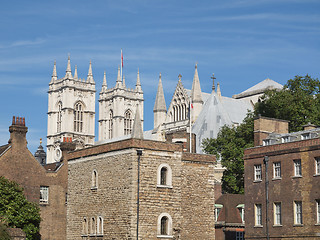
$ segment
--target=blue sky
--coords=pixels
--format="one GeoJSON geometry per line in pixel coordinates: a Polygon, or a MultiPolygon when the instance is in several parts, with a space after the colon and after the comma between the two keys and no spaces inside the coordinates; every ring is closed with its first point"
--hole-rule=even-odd
{"type": "MultiPolygon", "coordinates": [[[[124,71],[127,86],[134,87],[136,80],[136,73],[139,68],[145,99],[144,117],[145,121],[144,129],[148,130],[153,128],[153,106],[157,89],[158,77],[161,71],[167,106],[168,107],[180,73],[184,87],[191,88],[195,62],[197,62],[202,91],[210,92],[212,83],[211,74],[215,73],[223,95],[228,96],[241,92],[268,77],[282,84],[296,75],[310,75],[319,79],[320,65],[320,0],[248,0],[218,1],[214,0],[192,1],[187,0],[173,1],[164,0],[160,1],[141,0],[129,1],[74,1],[2,1],[0,11],[0,99],[1,103],[0,132],[0,145],[6,144],[9,138],[8,128],[11,124],[12,116],[24,116],[29,130],[27,137],[29,149],[34,152],[39,144],[39,137],[46,139],[47,119],[47,92],[52,73],[54,60],[56,60],[58,77],[64,77],[68,55],[71,55],[72,71],[77,64],[79,77],[86,78],[89,63],[91,59],[97,92],[96,99],[101,89],[104,69],[106,70],[108,87],[114,87],[118,68],[120,61],[120,48],[124,51],[124,71]]],[[[98,104],[95,110],[98,114],[98,104]]]]}

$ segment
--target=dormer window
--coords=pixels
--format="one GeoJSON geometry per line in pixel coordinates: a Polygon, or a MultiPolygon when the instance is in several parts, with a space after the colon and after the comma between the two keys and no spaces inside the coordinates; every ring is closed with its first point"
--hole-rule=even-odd
{"type": "Polygon", "coordinates": [[[302,140],[306,140],[311,138],[311,137],[310,133],[304,133],[306,134],[302,134],[301,137],[302,140]]]}
{"type": "Polygon", "coordinates": [[[265,139],[267,140],[263,140],[263,146],[267,146],[271,144],[271,140],[269,139],[265,139]]]}

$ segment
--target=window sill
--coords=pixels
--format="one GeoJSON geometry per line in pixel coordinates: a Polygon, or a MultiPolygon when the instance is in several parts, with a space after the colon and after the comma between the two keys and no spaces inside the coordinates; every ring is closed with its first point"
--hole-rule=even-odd
{"type": "Polygon", "coordinates": [[[320,226],[320,223],[316,223],[315,226],[320,226]]]}
{"type": "Polygon", "coordinates": [[[171,235],[157,235],[157,238],[173,238],[173,236],[171,235]]]}
{"type": "Polygon", "coordinates": [[[283,179],[280,177],[275,177],[277,178],[273,178],[272,181],[279,180],[283,179]]]}
{"type": "Polygon", "coordinates": [[[263,228],[263,225],[255,225],[254,228],[263,228]]]}
{"type": "Polygon", "coordinates": [[[261,180],[255,180],[252,182],[257,183],[259,183],[263,181],[261,180]]]}
{"type": "Polygon", "coordinates": [[[50,204],[47,202],[40,202],[39,205],[42,206],[48,206],[50,204]]]}
{"type": "Polygon", "coordinates": [[[282,227],[282,224],[276,224],[274,225],[272,226],[274,227],[282,227]]]}
{"type": "MultiPolygon", "coordinates": [[[[172,189],[173,188],[172,185],[157,185],[157,188],[167,188],[172,189]]],[[[161,236],[163,235],[158,235],[161,236]]]]}
{"type": "Polygon", "coordinates": [[[293,227],[303,227],[303,224],[294,224],[293,227]]]}
{"type": "Polygon", "coordinates": [[[296,176],[292,176],[293,179],[298,178],[302,178],[302,175],[298,175],[296,176]]]}
{"type": "Polygon", "coordinates": [[[320,176],[320,174],[314,174],[313,177],[317,177],[320,176]]]}
{"type": "Polygon", "coordinates": [[[95,187],[91,187],[92,192],[93,191],[95,191],[99,188],[95,187]]]}

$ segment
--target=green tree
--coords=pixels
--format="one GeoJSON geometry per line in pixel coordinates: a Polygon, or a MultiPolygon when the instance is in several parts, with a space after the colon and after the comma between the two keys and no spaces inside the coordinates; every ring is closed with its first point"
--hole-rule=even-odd
{"type": "Polygon", "coordinates": [[[236,127],[223,126],[219,132],[216,139],[205,139],[202,144],[203,149],[206,153],[213,154],[220,157],[222,166],[226,168],[223,174],[222,181],[222,191],[229,193],[244,193],[244,178],[243,174],[244,172],[243,153],[244,149],[248,148],[253,146],[253,113],[248,113],[242,124],[236,127]]]}
{"type": "Polygon", "coordinates": [[[255,105],[255,109],[254,113],[249,113],[242,123],[237,127],[232,127],[226,126],[222,127],[216,139],[205,139],[201,145],[206,153],[213,154],[220,156],[222,165],[226,168],[222,178],[222,190],[228,193],[244,193],[244,187],[243,175],[244,171],[243,156],[244,149],[253,146],[253,125],[254,117],[260,114],[266,117],[281,119],[289,121],[289,132],[302,130],[302,125],[306,124],[310,122],[316,125],[320,125],[320,83],[318,79],[307,76],[297,76],[293,79],[289,80],[282,90],[270,90],[266,92],[259,102],[255,105]]]}
{"type": "Polygon", "coordinates": [[[3,240],[11,240],[11,238],[7,230],[7,226],[4,224],[0,222],[0,239],[3,240]]]}
{"type": "Polygon", "coordinates": [[[263,116],[286,120],[289,120],[289,131],[292,132],[302,130],[302,126],[310,122],[311,124],[320,125],[320,81],[316,78],[312,78],[308,75],[304,76],[297,76],[293,79],[290,79],[281,91],[271,90],[266,92],[261,101],[256,104],[255,109],[255,113],[263,116]]]}
{"type": "Polygon", "coordinates": [[[41,222],[40,214],[40,210],[38,206],[34,203],[28,202],[23,193],[23,189],[16,183],[12,182],[1,176],[0,177],[0,215],[4,223],[9,227],[17,228],[21,228],[26,234],[28,240],[40,239],[39,230],[40,220],[41,222]]]}

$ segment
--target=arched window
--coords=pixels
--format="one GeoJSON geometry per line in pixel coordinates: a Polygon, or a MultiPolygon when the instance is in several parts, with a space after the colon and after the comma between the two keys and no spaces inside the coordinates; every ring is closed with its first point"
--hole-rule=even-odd
{"type": "Polygon", "coordinates": [[[108,124],[108,138],[111,139],[112,139],[113,135],[113,112],[114,111],[110,110],[108,124]]]}
{"type": "Polygon", "coordinates": [[[62,104],[60,101],[58,104],[57,122],[57,132],[60,133],[61,131],[62,115],[62,104]]]}
{"type": "Polygon", "coordinates": [[[97,230],[97,234],[99,235],[103,235],[103,219],[100,215],[98,218],[97,230]]]}
{"type": "Polygon", "coordinates": [[[93,170],[92,175],[92,189],[97,189],[98,185],[98,174],[96,170],[93,170]]]}
{"type": "Polygon", "coordinates": [[[75,105],[74,114],[74,131],[77,132],[82,132],[83,130],[83,105],[79,102],[75,105]]]}
{"type": "Polygon", "coordinates": [[[96,224],[95,219],[93,216],[91,219],[90,234],[95,235],[96,233],[96,224]]]}
{"type": "Polygon", "coordinates": [[[125,112],[124,121],[124,135],[128,135],[131,134],[132,130],[132,115],[130,110],[128,110],[125,112]]]}
{"type": "Polygon", "coordinates": [[[84,235],[88,235],[88,223],[86,218],[84,218],[83,221],[83,226],[82,224],[83,229],[82,234],[84,235]]]}
{"type": "Polygon", "coordinates": [[[164,188],[162,187],[168,188],[172,188],[172,172],[171,168],[168,164],[164,163],[160,165],[159,166],[157,172],[157,187],[164,188]]]}
{"type": "Polygon", "coordinates": [[[162,167],[160,173],[161,177],[160,175],[160,184],[163,185],[167,185],[167,179],[166,181],[167,175],[167,169],[166,167],[162,167]]]}
{"type": "Polygon", "coordinates": [[[161,213],[158,218],[157,235],[164,236],[172,236],[172,220],[171,216],[167,213],[161,213]]]}

